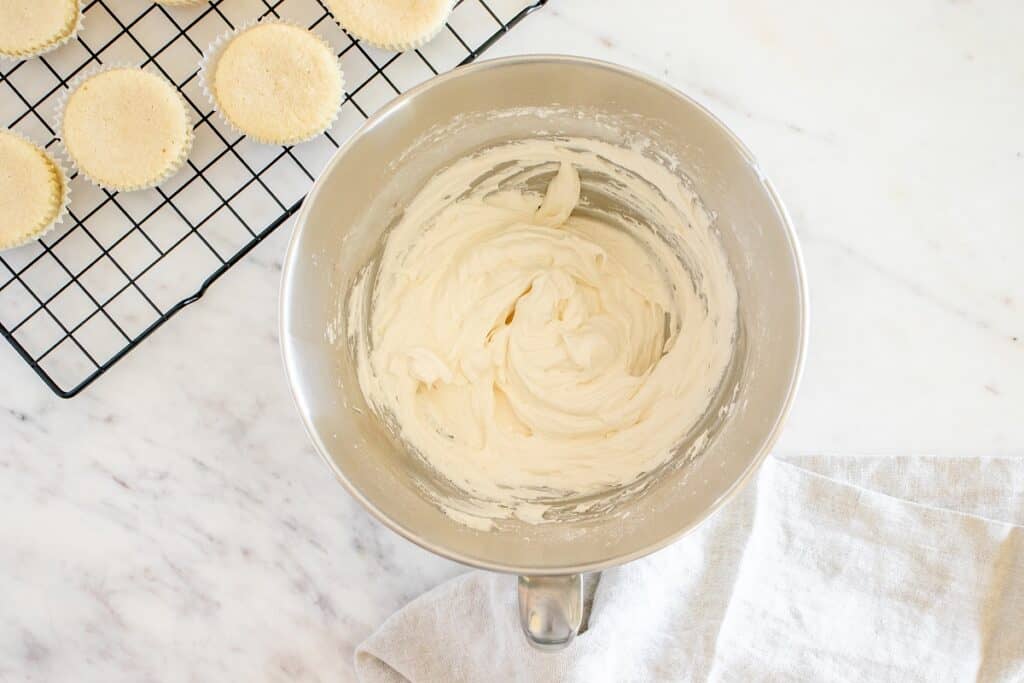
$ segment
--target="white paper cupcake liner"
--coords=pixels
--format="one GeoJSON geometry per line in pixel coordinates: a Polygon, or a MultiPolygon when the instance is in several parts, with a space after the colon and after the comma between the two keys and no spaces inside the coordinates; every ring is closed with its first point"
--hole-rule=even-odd
{"type": "Polygon", "coordinates": [[[50,161],[57,173],[61,188],[60,205],[52,221],[40,228],[8,242],[0,241],[0,251],[16,248],[38,240],[63,223],[68,214],[71,196],[71,189],[69,177],[66,169],[60,158],[21,133],[10,129],[4,129],[9,133],[35,147],[50,161]]]}
{"type": "Polygon", "coordinates": [[[388,37],[384,35],[370,36],[354,30],[344,24],[332,10],[331,14],[337,24],[351,36],[363,43],[385,50],[397,52],[403,52],[418,49],[433,40],[445,27],[455,6],[455,0],[450,0],[443,19],[429,32],[408,41],[393,37],[388,37]]]}
{"type": "Polygon", "coordinates": [[[334,55],[334,48],[317,33],[296,23],[276,18],[265,18],[261,20],[251,20],[234,29],[222,33],[208,46],[199,62],[199,83],[205,95],[219,119],[232,131],[262,144],[279,145],[296,145],[313,139],[330,129],[338,119],[341,106],[344,101],[345,86],[344,73],[338,60],[337,65],[341,79],[341,87],[338,100],[330,118],[321,128],[307,135],[285,139],[266,138],[243,130],[234,124],[223,112],[214,92],[212,77],[218,61],[224,49],[231,40],[258,25],[267,24],[276,24],[294,27],[311,34],[334,55]]]}
{"type": "Polygon", "coordinates": [[[64,45],[77,36],[82,29],[84,18],[84,14],[82,10],[83,0],[76,0],[77,13],[74,26],[70,32],[64,36],[33,49],[16,53],[9,53],[0,51],[0,64],[3,60],[14,61],[21,61],[48,53],[64,45]]]}
{"type": "Polygon", "coordinates": [[[86,81],[99,74],[109,71],[122,69],[141,70],[138,65],[123,63],[114,63],[102,65],[94,65],[81,73],[69,82],[68,87],[58,98],[55,109],[54,128],[61,142],[62,155],[70,167],[74,169],[93,184],[110,191],[123,192],[147,189],[158,186],[175,174],[186,164],[194,142],[194,121],[188,103],[174,85],[159,74],[150,73],[161,78],[174,90],[185,114],[186,126],[186,140],[179,154],[157,178],[147,182],[118,186],[106,183],[92,176],[78,164],[63,138],[63,122],[68,101],[72,93],[86,81]]]}

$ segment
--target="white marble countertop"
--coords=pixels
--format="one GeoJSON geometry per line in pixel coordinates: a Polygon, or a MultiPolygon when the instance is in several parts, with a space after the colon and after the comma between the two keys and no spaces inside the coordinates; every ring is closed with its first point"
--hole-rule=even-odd
{"type": "MultiPolygon", "coordinates": [[[[702,3],[553,0],[490,51],[489,56],[558,51],[616,61],[665,79],[709,107],[752,147],[792,213],[804,249],[812,296],[811,343],[803,386],[777,451],[890,454],[914,452],[1024,456],[1024,229],[1024,125],[1024,51],[1020,39],[1024,6],[1016,2],[889,2],[702,3]]],[[[308,444],[285,385],[278,349],[276,309],[280,263],[290,227],[286,225],[211,289],[205,299],[183,312],[77,399],[57,400],[5,344],[0,349],[0,680],[350,680],[352,648],[396,608],[463,568],[420,550],[377,524],[341,489],[308,444]]]]}

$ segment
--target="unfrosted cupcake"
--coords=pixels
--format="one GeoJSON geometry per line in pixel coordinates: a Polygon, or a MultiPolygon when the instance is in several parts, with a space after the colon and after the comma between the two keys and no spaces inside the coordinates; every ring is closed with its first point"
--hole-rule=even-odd
{"type": "Polygon", "coordinates": [[[343,97],[344,80],[338,59],[328,44],[311,31],[285,22],[270,20],[259,23],[222,37],[212,45],[204,59],[202,74],[204,86],[215,108],[232,128],[260,142],[271,144],[294,144],[311,139],[329,128],[337,115],[343,97]]]}
{"type": "Polygon", "coordinates": [[[192,144],[193,136],[186,103],[174,86],[161,77],[134,67],[109,67],[87,75],[72,85],[58,113],[58,130],[69,159],[89,180],[108,189],[126,191],[154,187],[184,166],[192,144]]]}
{"type": "Polygon", "coordinates": [[[428,42],[443,28],[453,8],[453,0],[327,0],[326,4],[340,26],[354,37],[383,49],[399,51],[414,49],[428,42]]]}
{"type": "Polygon", "coordinates": [[[63,218],[68,191],[66,177],[59,163],[43,149],[9,130],[0,130],[0,250],[16,247],[37,239],[54,227],[63,218]]]}
{"type": "Polygon", "coordinates": [[[73,37],[80,27],[81,12],[78,0],[0,0],[0,56],[16,59],[23,59],[50,51],[73,37]]]}

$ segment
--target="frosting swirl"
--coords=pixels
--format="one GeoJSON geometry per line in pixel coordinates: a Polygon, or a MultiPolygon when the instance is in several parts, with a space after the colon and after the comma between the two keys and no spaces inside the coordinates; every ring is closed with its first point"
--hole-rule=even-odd
{"type": "MultiPolygon", "coordinates": [[[[592,140],[529,139],[493,148],[461,160],[438,174],[416,196],[388,236],[374,283],[366,339],[356,345],[361,387],[369,403],[430,466],[468,495],[441,504],[458,519],[515,517],[542,522],[549,503],[629,485],[667,461],[707,409],[730,360],[736,327],[736,295],[725,256],[695,195],[671,172],[639,153],[592,140]]],[[[366,270],[352,297],[359,297],[369,278],[366,270]]],[[[354,316],[362,315],[362,306],[349,305],[354,316]]]]}

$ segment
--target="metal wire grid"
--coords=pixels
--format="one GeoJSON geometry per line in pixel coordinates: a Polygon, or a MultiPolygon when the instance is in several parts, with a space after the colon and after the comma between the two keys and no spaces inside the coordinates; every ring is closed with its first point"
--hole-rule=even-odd
{"type": "Polygon", "coordinates": [[[320,0],[220,0],[194,7],[169,7],[130,0],[93,0],[84,7],[84,28],[76,40],[43,57],[0,66],[0,117],[6,125],[53,149],[57,143],[52,121],[55,102],[70,80],[93,64],[134,63],[159,73],[177,85],[196,115],[195,145],[186,168],[157,189],[121,194],[102,190],[72,175],[70,216],[62,226],[35,243],[0,254],[0,333],[57,395],[68,398],[80,392],[173,315],[202,296],[210,285],[299,209],[304,195],[332,153],[368,116],[399,93],[440,72],[470,62],[546,0],[459,0],[444,32],[421,49],[405,53],[385,52],[359,43],[339,29],[320,0]],[[335,46],[345,72],[348,91],[335,126],[316,140],[296,146],[276,147],[255,144],[232,132],[214,116],[197,80],[197,63],[203,49],[220,34],[253,19],[272,15],[311,27],[335,46]]]}

